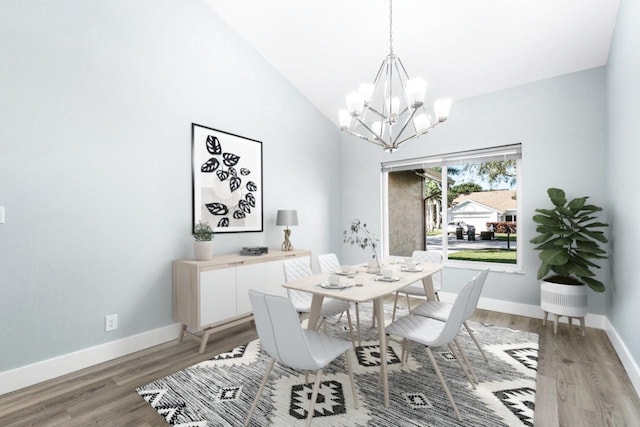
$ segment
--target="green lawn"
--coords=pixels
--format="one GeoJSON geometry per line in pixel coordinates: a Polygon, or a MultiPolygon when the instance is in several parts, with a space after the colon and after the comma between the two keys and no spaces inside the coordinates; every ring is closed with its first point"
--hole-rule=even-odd
{"type": "Polygon", "coordinates": [[[448,259],[455,260],[503,263],[516,264],[516,250],[498,249],[481,249],[479,250],[465,250],[448,254],[448,259]]]}
{"type": "MultiPolygon", "coordinates": [[[[496,233],[494,236],[494,240],[503,241],[507,242],[507,234],[505,233],[496,233]]],[[[515,233],[511,233],[509,238],[511,242],[516,242],[516,235],[515,233]]]]}

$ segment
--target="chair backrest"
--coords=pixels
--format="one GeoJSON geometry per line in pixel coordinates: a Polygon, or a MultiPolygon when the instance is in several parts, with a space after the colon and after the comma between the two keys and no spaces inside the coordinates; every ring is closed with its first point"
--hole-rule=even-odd
{"type": "MultiPolygon", "coordinates": [[[[412,261],[417,263],[424,262],[442,264],[442,251],[438,250],[429,250],[427,251],[414,251],[412,254],[412,261]]],[[[441,271],[431,275],[433,283],[434,291],[437,292],[441,289],[442,285],[442,273],[441,271]]]]}
{"type": "Polygon", "coordinates": [[[329,253],[323,254],[317,256],[320,272],[335,272],[340,270],[341,266],[339,261],[337,257],[334,253],[329,253]]]}
{"type": "Polygon", "coordinates": [[[476,281],[475,278],[465,284],[461,291],[458,294],[443,328],[437,338],[436,337],[430,345],[434,347],[444,345],[452,341],[460,329],[464,320],[466,309],[476,285],[476,281]]]}
{"type": "MultiPolygon", "coordinates": [[[[309,257],[303,257],[301,258],[288,259],[283,262],[285,281],[288,282],[312,275],[312,271],[310,267],[309,257]]],[[[309,293],[295,290],[287,289],[287,294],[289,298],[293,303],[297,311],[302,312],[308,312],[310,309],[312,297],[309,293]]]]}
{"type": "Polygon", "coordinates": [[[489,268],[485,268],[472,279],[476,282],[464,315],[464,321],[468,320],[472,316],[474,312],[477,307],[482,290],[489,272],[489,268]]]}
{"type": "Polygon", "coordinates": [[[306,370],[319,369],[318,365],[310,351],[297,314],[290,301],[284,297],[266,294],[255,290],[248,290],[258,335],[261,342],[262,349],[279,362],[294,369],[306,370]]]}
{"type": "Polygon", "coordinates": [[[298,279],[308,276],[312,275],[312,271],[310,267],[309,257],[303,257],[301,258],[297,258],[285,260],[283,264],[285,279],[286,283],[287,282],[298,279]]]}

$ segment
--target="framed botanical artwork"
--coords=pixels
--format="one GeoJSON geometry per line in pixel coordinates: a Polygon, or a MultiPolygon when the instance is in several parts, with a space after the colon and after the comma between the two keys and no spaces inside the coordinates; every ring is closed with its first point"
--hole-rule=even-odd
{"type": "Polygon", "coordinates": [[[200,221],[210,224],[215,233],[250,232],[263,232],[263,190],[262,167],[262,142],[204,126],[192,122],[192,179],[193,227],[200,221]]]}

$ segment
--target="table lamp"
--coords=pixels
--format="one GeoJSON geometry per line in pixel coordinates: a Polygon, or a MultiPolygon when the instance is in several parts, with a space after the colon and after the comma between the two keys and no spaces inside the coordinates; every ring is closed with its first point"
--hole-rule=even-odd
{"type": "Polygon", "coordinates": [[[282,251],[290,251],[294,249],[290,241],[291,230],[288,229],[289,226],[298,226],[298,218],[296,210],[278,210],[277,213],[276,226],[285,226],[284,235],[284,240],[281,247],[282,251]]]}

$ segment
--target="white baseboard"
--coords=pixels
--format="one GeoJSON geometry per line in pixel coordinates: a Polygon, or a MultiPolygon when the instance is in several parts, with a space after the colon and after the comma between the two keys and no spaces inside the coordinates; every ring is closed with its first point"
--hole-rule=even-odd
{"type": "Polygon", "coordinates": [[[627,347],[611,323],[607,319],[605,331],[623,365],[635,389],[636,393],[640,396],[640,368],[633,358],[627,347]]]}
{"type": "Polygon", "coordinates": [[[4,394],[82,369],[142,350],[178,338],[181,330],[181,325],[176,323],[171,325],[95,346],[39,362],[0,373],[0,395],[4,394]]]}
{"type": "MultiPolygon", "coordinates": [[[[542,319],[544,314],[540,306],[517,303],[507,301],[485,298],[480,298],[477,308],[493,311],[542,319]]],[[[605,315],[587,314],[585,321],[585,326],[600,329],[606,329],[607,319],[605,315]]],[[[437,293],[442,301],[453,302],[458,294],[443,292],[437,293]]],[[[564,317],[560,319],[560,323],[568,323],[568,318],[564,317]]],[[[549,319],[553,320],[552,315],[549,319]]]]}

